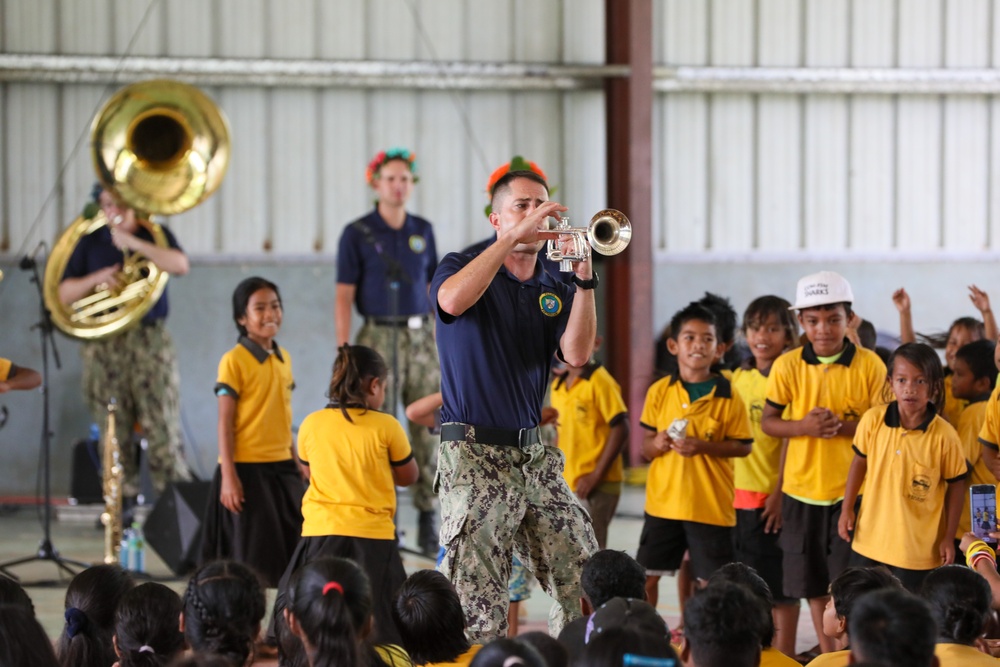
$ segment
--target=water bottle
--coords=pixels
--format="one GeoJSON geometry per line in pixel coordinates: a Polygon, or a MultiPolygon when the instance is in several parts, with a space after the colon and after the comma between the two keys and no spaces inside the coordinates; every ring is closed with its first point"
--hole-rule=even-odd
{"type": "Polygon", "coordinates": [[[119,562],[121,567],[126,570],[130,568],[129,548],[131,529],[127,527],[123,532],[122,538],[120,544],[119,562]]]}
{"type": "Polygon", "coordinates": [[[145,572],[145,547],[144,536],[140,525],[137,522],[132,524],[132,540],[129,557],[131,566],[130,569],[135,572],[145,572]]]}

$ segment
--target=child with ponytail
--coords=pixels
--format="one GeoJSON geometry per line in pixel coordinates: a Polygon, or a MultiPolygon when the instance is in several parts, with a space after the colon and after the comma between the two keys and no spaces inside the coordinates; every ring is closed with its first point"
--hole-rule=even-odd
{"type": "Polygon", "coordinates": [[[253,650],[265,611],[265,593],[256,574],[244,565],[233,561],[215,561],[199,568],[188,583],[183,599],[183,610],[180,620],[180,627],[191,649],[198,654],[214,654],[222,656],[236,667],[242,667],[251,663],[254,657],[253,650]]]}
{"type": "Polygon", "coordinates": [[[114,629],[115,613],[121,599],[135,584],[127,572],[117,565],[98,565],[87,569],[74,576],[67,589],[65,597],[65,625],[56,645],[56,651],[60,664],[64,667],[107,667],[115,662],[112,636],[114,629]]]}
{"type": "Polygon", "coordinates": [[[321,558],[299,568],[291,577],[287,591],[287,607],[282,614],[291,631],[302,641],[309,667],[333,667],[339,665],[349,665],[361,667],[392,667],[412,664],[404,651],[396,646],[375,646],[368,641],[373,629],[372,606],[372,589],[363,571],[352,561],[341,558],[321,558]]]}
{"type": "Polygon", "coordinates": [[[115,633],[113,638],[114,648],[119,659],[118,667],[165,667],[184,650],[184,634],[179,630],[179,620],[182,608],[180,596],[168,587],[158,583],[148,582],[136,587],[125,594],[120,601],[116,615],[115,633]]]}
{"type": "Polygon", "coordinates": [[[329,405],[303,419],[298,435],[299,460],[310,470],[310,484],[302,503],[302,536],[279,586],[275,607],[275,622],[280,624],[288,581],[296,569],[321,557],[332,556],[352,559],[363,569],[371,583],[371,596],[374,601],[375,639],[381,643],[399,643],[399,635],[392,621],[391,610],[394,593],[406,578],[395,534],[396,486],[408,486],[417,480],[418,471],[405,431],[395,417],[379,411],[385,400],[388,369],[382,357],[370,347],[345,344],[339,348],[328,391],[329,405]]]}

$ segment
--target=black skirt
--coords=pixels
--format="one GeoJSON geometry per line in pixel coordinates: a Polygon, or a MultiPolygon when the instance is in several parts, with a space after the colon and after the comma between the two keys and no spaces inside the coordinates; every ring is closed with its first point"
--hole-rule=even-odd
{"type": "Polygon", "coordinates": [[[238,515],[226,509],[219,500],[221,488],[221,470],[216,467],[203,522],[200,564],[217,559],[232,559],[248,565],[258,573],[267,587],[276,587],[290,560],[300,537],[302,523],[301,504],[305,486],[295,462],[290,459],[286,461],[263,463],[235,463],[236,470],[243,487],[244,496],[243,511],[238,515]]]}
{"type": "MultiPolygon", "coordinates": [[[[406,578],[396,539],[385,540],[340,536],[302,537],[279,583],[272,619],[282,617],[286,602],[286,594],[288,583],[294,571],[303,565],[323,557],[339,557],[353,560],[367,575],[371,588],[374,627],[371,644],[401,644],[401,639],[393,620],[391,611],[396,593],[406,578]]],[[[268,635],[273,636],[273,624],[268,635]]]]}

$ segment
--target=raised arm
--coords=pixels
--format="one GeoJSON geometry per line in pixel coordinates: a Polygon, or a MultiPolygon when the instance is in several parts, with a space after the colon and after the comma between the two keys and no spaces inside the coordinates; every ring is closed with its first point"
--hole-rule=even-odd
{"type": "Polygon", "coordinates": [[[0,394],[13,390],[29,390],[37,387],[42,383],[42,378],[41,374],[32,369],[24,367],[17,367],[12,375],[5,380],[0,381],[0,394]]]}
{"type": "Polygon", "coordinates": [[[910,297],[904,288],[900,288],[892,294],[892,300],[900,314],[900,337],[901,343],[911,343],[916,341],[915,333],[913,328],[910,297]]]}
{"type": "Polygon", "coordinates": [[[337,283],[335,295],[335,308],[334,312],[336,341],[338,349],[341,345],[349,342],[350,338],[352,310],[356,292],[356,286],[353,284],[337,283]]]}
{"type": "Polygon", "coordinates": [[[141,254],[163,271],[178,276],[187,274],[190,268],[189,260],[186,255],[181,249],[173,247],[162,247],[142,239],[117,227],[111,226],[111,235],[113,243],[121,250],[128,250],[141,254]]]}
{"type": "MultiPolygon", "coordinates": [[[[585,289],[578,286],[574,297],[566,327],[560,340],[560,350],[566,363],[573,366],[583,366],[589,359],[592,351],[597,330],[596,319],[596,302],[594,289],[585,289]]],[[[574,264],[574,271],[581,280],[591,280],[594,275],[590,259],[574,264]]]]}
{"type": "Polygon", "coordinates": [[[987,293],[979,288],[975,285],[969,285],[970,299],[981,315],[984,323],[985,335],[986,340],[996,341],[998,334],[997,323],[991,309],[989,297],[987,293]]]}

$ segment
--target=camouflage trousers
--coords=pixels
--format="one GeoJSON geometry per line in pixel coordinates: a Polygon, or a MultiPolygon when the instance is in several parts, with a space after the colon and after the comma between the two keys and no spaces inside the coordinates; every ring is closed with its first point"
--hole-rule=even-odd
{"type": "Polygon", "coordinates": [[[101,443],[105,441],[108,418],[108,404],[112,396],[117,402],[115,438],[120,442],[125,472],[125,494],[134,496],[138,491],[138,472],[133,447],[128,446],[136,423],[140,425],[147,441],[146,455],[153,484],[158,493],[163,491],[170,481],[190,479],[190,472],[185,460],[180,429],[179,380],[176,356],[172,340],[163,322],[148,326],[140,326],[107,339],[82,343],[81,349],[83,394],[101,431],[101,443]]]}
{"type": "MultiPolygon", "coordinates": [[[[371,347],[381,354],[390,370],[388,386],[393,387],[392,365],[393,335],[397,335],[398,355],[397,360],[399,377],[398,381],[400,409],[420,398],[440,391],[440,369],[434,333],[434,320],[427,320],[420,329],[380,325],[366,322],[358,333],[357,344],[371,347]]],[[[408,428],[412,452],[420,472],[419,480],[410,487],[414,507],[419,511],[429,511],[434,509],[433,482],[436,470],[436,451],[438,440],[426,427],[411,423],[408,428]]],[[[391,409],[391,394],[384,409],[391,409]]]]}
{"type": "Polygon", "coordinates": [[[438,569],[449,578],[459,594],[467,622],[466,634],[472,643],[485,643],[507,635],[508,585],[513,555],[517,556],[555,602],[549,614],[549,633],[556,637],[566,623],[580,616],[581,569],[597,546],[589,517],[562,477],[564,458],[559,449],[535,442],[523,448],[475,443],[473,431],[465,441],[442,441],[440,450],[437,484],[442,510],[441,544],[446,550],[438,569]]]}

